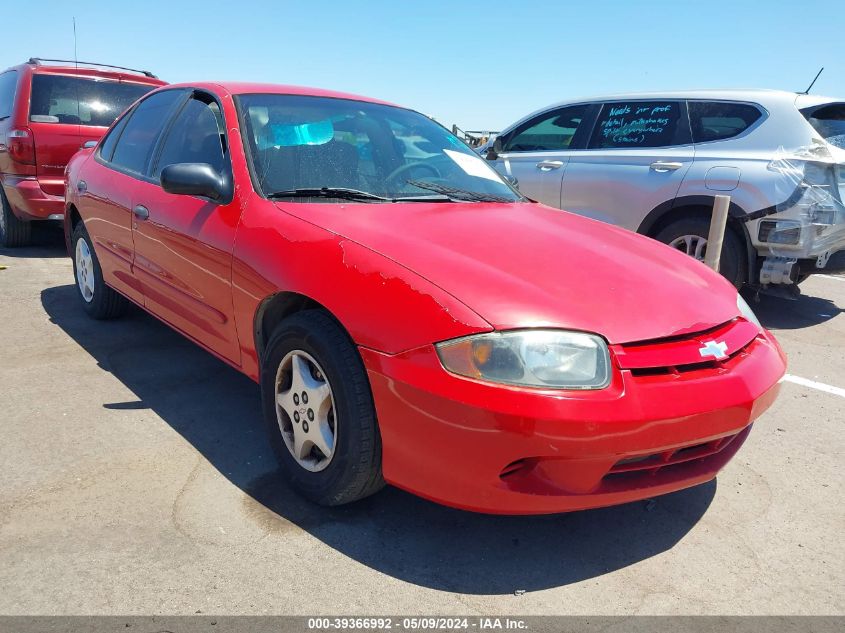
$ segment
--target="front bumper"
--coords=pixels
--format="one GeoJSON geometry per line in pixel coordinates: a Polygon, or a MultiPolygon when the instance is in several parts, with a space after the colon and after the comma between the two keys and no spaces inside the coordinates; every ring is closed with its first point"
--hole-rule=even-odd
{"type": "Polygon", "coordinates": [[[25,221],[40,220],[62,220],[64,216],[64,197],[53,195],[44,192],[41,185],[36,177],[4,176],[3,186],[6,197],[18,218],[25,221]]]}
{"type": "Polygon", "coordinates": [[[498,386],[457,377],[443,370],[432,346],[392,356],[361,348],[372,388],[382,437],[384,476],[387,482],[434,501],[472,511],[508,514],[556,513],[625,503],[690,487],[711,480],[741,447],[754,420],[775,400],[786,364],[783,354],[772,335],[760,333],[748,352],[724,371],[694,372],[684,376],[639,375],[616,367],[612,384],[604,390],[579,392],[543,391],[498,386]]]}

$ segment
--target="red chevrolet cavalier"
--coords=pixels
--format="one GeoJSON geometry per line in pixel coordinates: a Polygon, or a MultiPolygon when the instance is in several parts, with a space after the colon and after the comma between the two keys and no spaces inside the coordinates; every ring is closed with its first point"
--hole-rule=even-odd
{"type": "Polygon", "coordinates": [[[174,85],[148,94],[117,121],[96,148],[81,151],[69,163],[65,223],[81,305],[94,318],[114,318],[132,301],[260,384],[267,429],[285,475],[296,489],[319,504],[343,504],[373,493],[387,482],[443,504],[492,513],[550,513],[617,504],[673,491],[711,480],[741,447],[755,419],[773,402],[786,365],[783,353],[730,283],[689,257],[646,238],[526,200],[451,133],[420,113],[361,97],[293,87],[234,84],[174,85]]]}

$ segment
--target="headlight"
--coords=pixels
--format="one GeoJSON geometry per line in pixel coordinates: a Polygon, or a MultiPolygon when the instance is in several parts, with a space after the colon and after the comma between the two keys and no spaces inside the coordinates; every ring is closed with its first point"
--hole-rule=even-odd
{"type": "Polygon", "coordinates": [[[610,381],[610,358],[606,342],[598,336],[584,333],[555,330],[524,330],[522,331],[496,332],[466,337],[437,344],[436,348],[442,363],[447,370],[460,375],[481,380],[515,385],[564,389],[598,389],[606,387],[610,381]]]}
{"type": "Polygon", "coordinates": [[[747,320],[753,323],[762,328],[762,326],[759,320],[751,308],[747,303],[742,297],[741,295],[737,294],[737,307],[743,317],[747,320]]]}

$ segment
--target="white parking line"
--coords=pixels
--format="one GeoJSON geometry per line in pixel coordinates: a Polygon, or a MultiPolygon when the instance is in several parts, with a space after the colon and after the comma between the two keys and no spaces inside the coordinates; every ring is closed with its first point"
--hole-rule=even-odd
{"type": "Polygon", "coordinates": [[[817,276],[827,279],[831,279],[839,281],[845,281],[845,276],[839,275],[833,275],[821,274],[817,276]]]}
{"type": "Polygon", "coordinates": [[[827,393],[845,398],[845,389],[829,385],[790,374],[786,374],[782,380],[821,391],[827,393]]]}

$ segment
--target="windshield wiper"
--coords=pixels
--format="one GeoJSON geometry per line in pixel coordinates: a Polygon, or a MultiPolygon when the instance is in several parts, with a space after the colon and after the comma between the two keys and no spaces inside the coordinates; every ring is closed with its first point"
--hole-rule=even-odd
{"type": "Polygon", "coordinates": [[[393,198],[386,197],[355,189],[335,187],[322,187],[320,188],[299,188],[275,192],[266,195],[268,199],[300,198],[305,197],[332,198],[351,200],[389,202],[395,202],[393,198]]]}
{"type": "Polygon", "coordinates": [[[407,184],[439,193],[444,194],[454,200],[476,202],[500,202],[504,203],[513,201],[506,198],[492,194],[489,194],[462,189],[439,183],[429,182],[431,181],[408,180],[407,184]]]}

